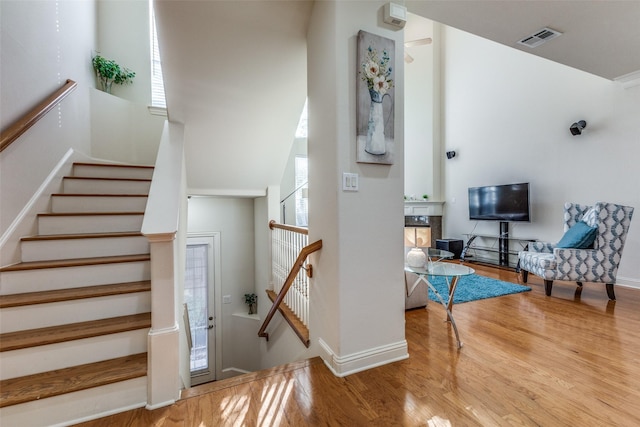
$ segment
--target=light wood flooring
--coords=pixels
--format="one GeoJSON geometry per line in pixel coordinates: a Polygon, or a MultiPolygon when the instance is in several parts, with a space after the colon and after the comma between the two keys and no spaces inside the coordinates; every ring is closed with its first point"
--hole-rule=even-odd
{"type": "MultiPolygon", "coordinates": [[[[581,295],[575,295],[575,284],[555,282],[552,297],[545,297],[542,281],[530,275],[531,292],[454,305],[454,314],[464,346],[458,351],[450,324],[444,323],[445,313],[440,305],[431,303],[428,308],[406,312],[406,336],[409,346],[410,359],[341,378],[334,377],[318,358],[186,390],[183,399],[172,406],[151,411],[140,409],[82,424],[86,426],[378,426],[640,426],[640,291],[616,286],[617,302],[609,302],[603,285],[585,284],[581,295]]],[[[518,283],[515,272],[473,265],[480,274],[518,283]]]]}

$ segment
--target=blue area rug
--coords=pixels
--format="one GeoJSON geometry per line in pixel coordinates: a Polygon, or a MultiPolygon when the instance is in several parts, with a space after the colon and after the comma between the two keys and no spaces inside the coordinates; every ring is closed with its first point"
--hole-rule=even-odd
{"type": "MultiPolygon", "coordinates": [[[[460,277],[454,296],[454,304],[456,304],[483,299],[523,292],[531,291],[531,287],[511,283],[473,274],[469,276],[460,277]]],[[[439,277],[429,276],[429,280],[447,303],[448,300],[448,286],[444,277],[439,277]]],[[[437,298],[429,288],[429,300],[440,302],[437,298]]]]}

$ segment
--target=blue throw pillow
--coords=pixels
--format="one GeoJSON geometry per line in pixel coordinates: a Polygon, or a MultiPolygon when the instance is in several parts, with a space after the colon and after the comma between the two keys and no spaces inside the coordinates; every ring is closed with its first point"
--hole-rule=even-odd
{"type": "Polygon", "coordinates": [[[579,221],[567,231],[555,247],[562,248],[570,248],[585,249],[591,247],[595,239],[597,232],[597,227],[591,227],[583,221],[579,221]]]}

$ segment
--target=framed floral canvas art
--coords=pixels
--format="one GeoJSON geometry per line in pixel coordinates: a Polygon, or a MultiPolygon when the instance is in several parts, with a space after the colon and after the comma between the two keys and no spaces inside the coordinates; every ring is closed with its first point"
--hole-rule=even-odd
{"type": "Polygon", "coordinates": [[[357,116],[356,120],[357,132],[357,163],[393,164],[395,147],[394,136],[394,115],[395,93],[394,77],[395,71],[395,41],[363,31],[359,31],[357,42],[357,116]]]}

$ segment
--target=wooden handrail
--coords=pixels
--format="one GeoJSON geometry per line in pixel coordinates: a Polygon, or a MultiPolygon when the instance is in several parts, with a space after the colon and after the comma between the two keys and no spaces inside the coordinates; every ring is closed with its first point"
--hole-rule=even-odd
{"type": "Polygon", "coordinates": [[[263,337],[269,340],[269,335],[265,331],[268,325],[272,319],[286,295],[286,294],[293,283],[300,269],[302,268],[305,261],[310,254],[319,250],[322,248],[322,240],[319,240],[306,246],[301,250],[288,275],[283,286],[275,300],[264,321],[258,333],[258,337],[263,337]]]}
{"type": "Polygon", "coordinates": [[[0,134],[0,153],[25,132],[59,103],[77,87],[77,82],[68,79],[64,85],[15,122],[0,134]]]}
{"type": "Polygon", "coordinates": [[[275,229],[279,229],[286,230],[301,234],[308,235],[308,230],[309,229],[290,225],[276,223],[276,221],[272,220],[269,223],[269,227],[271,230],[275,229]]]}

